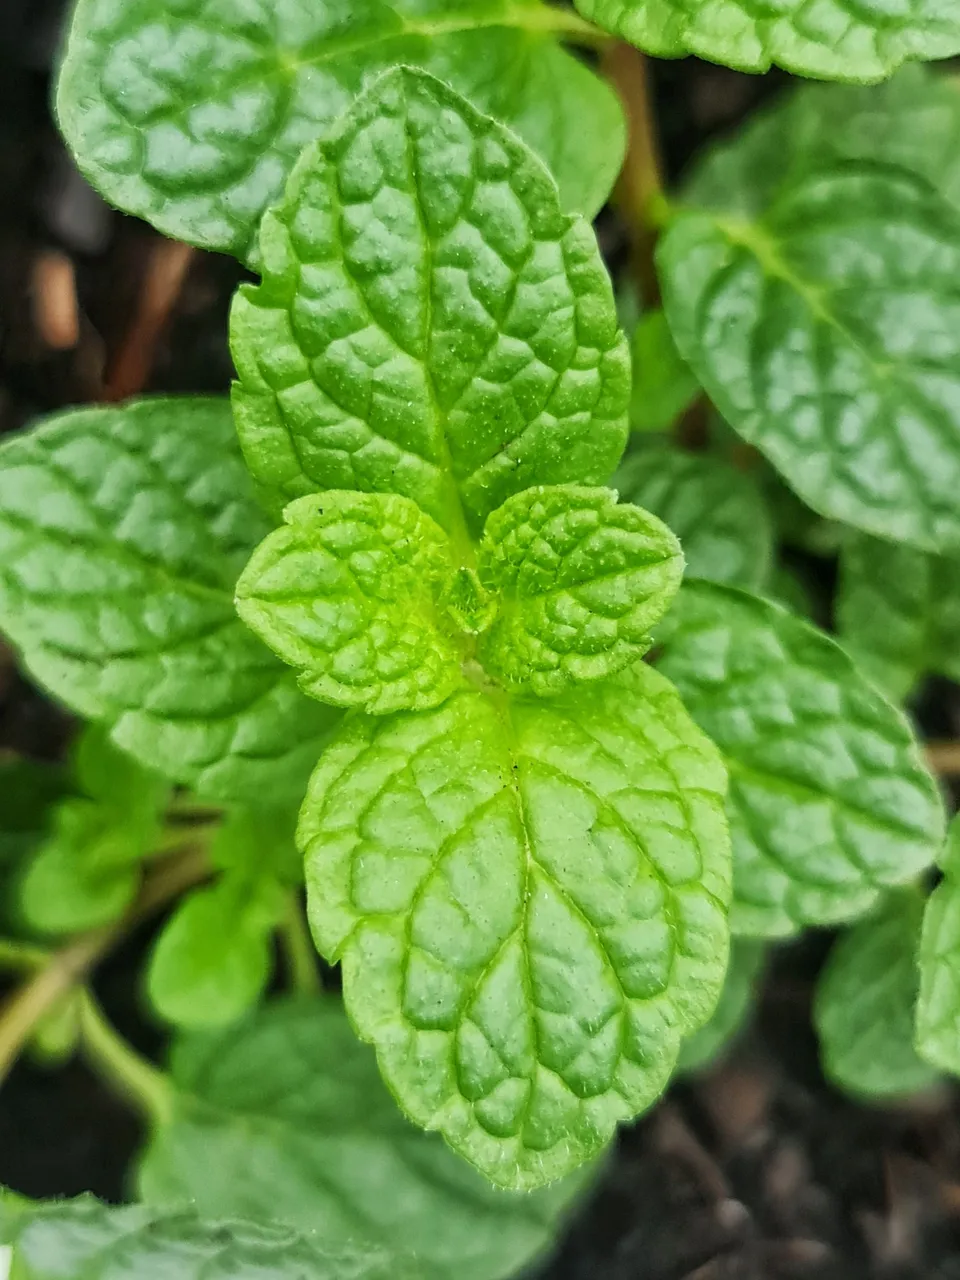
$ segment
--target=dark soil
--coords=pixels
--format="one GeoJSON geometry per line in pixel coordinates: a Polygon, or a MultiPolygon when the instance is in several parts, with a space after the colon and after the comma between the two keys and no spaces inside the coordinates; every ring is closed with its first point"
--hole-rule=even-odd
{"type": "MultiPolygon", "coordinates": [[[[754,1026],[726,1063],[698,1079],[678,1085],[652,1114],[623,1135],[597,1191],[538,1280],[946,1280],[960,1276],[960,1110],[951,1088],[901,1111],[868,1109],[834,1093],[820,1076],[809,1018],[810,992],[830,939],[818,935],[775,957],[754,1026]]],[[[12,430],[48,410],[102,398],[130,381],[130,354],[162,242],[148,227],[108,210],[75,173],[58,140],[47,105],[63,0],[3,0],[0,4],[0,431],[12,430]],[[77,308],[63,339],[48,293],[73,278],[77,308]]],[[[27,1060],[18,1065],[0,1094],[0,1182],[32,1196],[71,1195],[88,1189],[112,1201],[124,1197],[129,1161],[142,1136],[137,1120],[77,1062],[49,1071],[27,1060]]],[[[225,339],[227,301],[243,271],[226,258],[194,254],[166,331],[153,343],[147,390],[225,391],[231,370],[225,339]]],[[[774,77],[750,78],[690,60],[654,65],[666,168],[675,177],[706,139],[731,127],[780,82],[774,77]]],[[[0,654],[0,747],[49,760],[59,758],[71,731],[70,720],[18,675],[8,654],[0,654]]],[[[161,1052],[160,1034],[143,1020],[136,978],[149,938],[141,933],[110,958],[97,975],[98,992],[115,1022],[144,1052],[161,1052]]],[[[927,690],[917,711],[932,737],[953,737],[960,728],[960,701],[954,688],[938,682],[927,690]]],[[[621,229],[610,214],[599,221],[600,240],[615,272],[626,257],[621,229]]]]}

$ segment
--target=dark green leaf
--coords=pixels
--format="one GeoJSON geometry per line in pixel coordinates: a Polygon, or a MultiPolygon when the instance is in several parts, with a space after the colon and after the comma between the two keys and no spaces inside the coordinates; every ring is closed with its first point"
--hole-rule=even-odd
{"type": "Polygon", "coordinates": [[[700,387],[690,368],[681,358],[662,310],[657,309],[644,313],[636,325],[631,342],[633,381],[629,418],[631,429],[636,432],[666,431],[697,397],[700,387]]]}

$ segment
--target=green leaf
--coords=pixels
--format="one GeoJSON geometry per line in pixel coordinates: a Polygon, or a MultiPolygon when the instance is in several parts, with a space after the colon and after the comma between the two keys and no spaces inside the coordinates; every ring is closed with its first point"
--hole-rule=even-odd
{"type": "Polygon", "coordinates": [[[271,533],[255,552],[236,585],[238,614],[283,661],[299,669],[298,683],[306,694],[326,702],[379,714],[435,706],[462,682],[463,635],[441,604],[455,574],[447,535],[412,500],[391,494],[325,492],[297,500],[284,510],[285,526],[271,533]]]}
{"type": "Polygon", "coordinates": [[[805,84],[781,96],[772,106],[757,113],[732,139],[710,148],[684,189],[684,202],[750,217],[761,214],[774,199],[779,188],[834,160],[872,160],[900,166],[924,176],[953,204],[960,207],[960,90],[954,77],[917,64],[904,67],[889,82],[876,87],[805,84]]]}
{"type": "Polygon", "coordinates": [[[730,958],[724,983],[718,1003],[710,1020],[683,1042],[677,1064],[679,1071],[693,1072],[709,1066],[722,1056],[742,1030],[750,1014],[765,959],[765,949],[756,942],[746,939],[735,939],[731,945],[730,958]]]}
{"type": "Polygon", "coordinates": [[[74,752],[74,775],[81,795],[64,798],[54,810],[52,830],[26,865],[19,888],[19,904],[23,919],[33,928],[48,933],[69,933],[101,925],[119,917],[132,901],[140,880],[140,862],[156,843],[169,787],[162,779],[150,774],[110,743],[101,727],[91,726],[82,733],[74,752]]]}
{"type": "Polygon", "coordinates": [[[700,390],[699,383],[678,352],[663,311],[657,308],[643,314],[636,325],[631,342],[633,381],[629,415],[631,429],[636,432],[654,432],[668,430],[697,397],[700,390]]]}
{"type": "Polygon", "coordinates": [[[657,57],[678,57],[690,54],[749,72],[764,72],[774,64],[799,75],[856,82],[881,81],[907,60],[948,58],[960,52],[960,14],[940,0],[917,0],[909,4],[892,6],[888,0],[824,0],[813,6],[806,0],[779,0],[774,6],[753,0],[620,0],[577,0],[577,7],[585,17],[657,57]]]}
{"type": "Polygon", "coordinates": [[[910,693],[920,676],[929,672],[960,680],[960,648],[956,642],[960,629],[960,560],[931,556],[909,547],[850,533],[843,543],[836,608],[838,632],[844,645],[869,676],[894,698],[900,699],[910,693]]]}
{"type": "Polygon", "coordinates": [[[306,6],[293,0],[200,0],[185,7],[179,0],[79,0],[60,77],[57,105],[60,126],[84,174],[112,203],[147,220],[172,237],[242,256],[251,253],[261,213],[282,191],[284,180],[304,147],[326,131],[371,77],[397,63],[424,66],[515,130],[541,155],[560,185],[564,207],[594,216],[607,198],[622,161],[626,134],[618,99],[601,80],[557,45],[555,36],[587,30],[570,12],[523,0],[316,0],[306,6]]]}
{"type": "Polygon", "coordinates": [[[924,1059],[934,1066],[954,1074],[960,1074],[960,820],[954,818],[948,832],[946,844],[940,860],[944,880],[934,889],[926,905],[919,948],[919,995],[916,1014],[916,1047],[924,1059]]]}
{"type": "Polygon", "coordinates": [[[512,1276],[549,1244],[559,1218],[583,1182],[582,1176],[528,1196],[497,1191],[447,1149],[438,1137],[418,1132],[404,1120],[380,1080],[373,1054],[357,1041],[337,1000],[322,998],[315,1001],[277,1002],[228,1032],[180,1041],[172,1062],[176,1093],[172,1121],[157,1131],[140,1168],[140,1189],[150,1203],[177,1204],[189,1199],[203,1216],[230,1217],[238,1214],[282,1218],[336,1249],[349,1242],[360,1248],[384,1246],[416,1256],[427,1280],[498,1280],[512,1276]]]}
{"type": "Polygon", "coordinates": [[[562,213],[555,188],[539,161],[520,140],[430,76],[402,67],[382,77],[349,111],[325,140],[307,148],[293,173],[284,201],[265,215],[261,230],[263,284],[241,289],[232,307],[231,342],[239,378],[233,395],[237,427],[251,472],[277,504],[321,489],[397,492],[411,498],[452,535],[459,560],[466,562],[466,531],[478,532],[486,516],[512,494],[537,483],[603,483],[613,470],[625,443],[630,356],[617,324],[610,283],[588,223],[562,213]]]}
{"type": "Polygon", "coordinates": [[[913,1042],[914,1011],[918,992],[917,954],[924,900],[917,891],[892,895],[876,915],[858,924],[836,942],[819,980],[814,1005],[814,1019],[819,1037],[824,1070],[842,1087],[856,1094],[871,1097],[905,1096],[936,1084],[939,1075],[917,1055],[913,1042]]]}
{"type": "Polygon", "coordinates": [[[681,1039],[708,1018],[719,994],[726,960],[729,851],[722,801],[726,778],[714,749],[691,723],[669,684],[642,663],[618,676],[552,700],[510,699],[464,690],[435,711],[353,719],[330,747],[312,778],[300,819],[311,925],[323,955],[343,963],[344,1000],[361,1037],[375,1044],[383,1076],[412,1120],[435,1130],[498,1186],[530,1189],[562,1175],[599,1151],[616,1127],[653,1103],[671,1075],[681,1039]]]}
{"type": "Polygon", "coordinates": [[[500,596],[500,615],[479,642],[478,655],[485,670],[512,686],[526,687],[542,697],[560,693],[577,683],[607,676],[638,660],[653,642],[647,630],[663,616],[679,586],[684,562],[677,539],[658,519],[632,505],[618,505],[612,489],[538,486],[511,498],[488,518],[479,557],[479,575],[483,585],[500,596]]]}
{"type": "Polygon", "coordinates": [[[678,347],[725,418],[740,435],[764,453],[805,502],[821,514],[932,551],[960,544],[960,215],[926,181],[904,170],[862,162],[808,175],[782,192],[764,216],[755,220],[697,212],[680,213],[661,242],[658,257],[666,312],[678,347]]]}
{"type": "Polygon", "coordinates": [[[232,598],[238,572],[269,527],[256,504],[235,442],[228,404],[220,400],[156,398],[113,408],[70,410],[0,445],[0,626],[18,647],[31,674],[77,713],[105,724],[114,742],[149,767],[212,796],[249,799],[251,786],[266,804],[297,797],[337,716],[299,693],[293,676],[237,619],[232,598]]]}
{"type": "Polygon", "coordinates": [[[271,1280],[418,1280],[424,1274],[416,1265],[383,1250],[368,1251],[343,1245],[332,1248],[314,1231],[301,1234],[289,1228],[241,1220],[204,1221],[191,1209],[157,1210],[143,1205],[111,1207],[86,1196],[70,1201],[50,1202],[20,1207],[8,1230],[13,1247],[10,1274],[18,1280],[113,1280],[121,1276],[147,1280],[223,1280],[256,1276],[271,1280]]]}
{"type": "Polygon", "coordinates": [[[236,806],[230,810],[214,835],[209,848],[209,858],[212,866],[222,871],[255,877],[268,874],[289,887],[301,885],[303,881],[302,860],[295,844],[297,808],[279,810],[236,806]]]}
{"type": "Polygon", "coordinates": [[[908,883],[933,862],[943,837],[944,817],[941,799],[907,720],[864,677],[843,650],[817,628],[775,604],[731,588],[705,583],[686,584],[657,638],[665,644],[657,667],[675,683],[691,715],[722,751],[731,779],[727,806],[733,842],[734,896],[731,920],[733,932],[760,937],[790,936],[807,925],[836,923],[860,916],[876,904],[885,888],[908,883]]]}
{"type": "Polygon", "coordinates": [[[665,441],[639,442],[630,452],[611,481],[625,499],[658,515],[679,537],[689,576],[759,588],[769,575],[772,561],[773,530],[770,515],[760,487],[746,474],[712,455],[687,453],[665,441]]]}

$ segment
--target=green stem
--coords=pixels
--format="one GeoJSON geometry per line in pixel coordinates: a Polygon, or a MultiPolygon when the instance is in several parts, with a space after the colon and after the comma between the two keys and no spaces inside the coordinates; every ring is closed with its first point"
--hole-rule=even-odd
{"type": "Polygon", "coordinates": [[[194,824],[179,820],[170,825],[164,827],[153,844],[148,857],[154,858],[179,854],[188,849],[194,849],[202,845],[206,845],[220,827],[218,819],[194,824]]]}
{"type": "Polygon", "coordinates": [[[322,992],[322,984],[316,961],[316,953],[307,929],[303,911],[298,894],[294,893],[290,898],[288,909],[282,928],[282,936],[292,988],[299,994],[315,996],[322,992]]]}
{"type": "Polygon", "coordinates": [[[50,952],[37,946],[14,939],[0,938],[0,968],[30,972],[43,967],[48,961],[50,957],[50,952]]]}
{"type": "Polygon", "coordinates": [[[89,1061],[118,1091],[156,1124],[169,1122],[172,1112],[173,1093],[170,1079],[130,1045],[109,1022],[89,989],[85,988],[80,993],[80,1023],[84,1051],[89,1061]]]}

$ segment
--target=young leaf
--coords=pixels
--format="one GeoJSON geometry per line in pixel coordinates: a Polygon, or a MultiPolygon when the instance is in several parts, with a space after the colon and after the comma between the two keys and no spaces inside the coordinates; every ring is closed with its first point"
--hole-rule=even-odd
{"type": "Polygon", "coordinates": [[[110,408],[70,410],[0,445],[0,626],[17,645],[32,676],[81,715],[102,722],[115,742],[143,764],[209,795],[248,799],[252,786],[268,803],[298,796],[337,715],[299,694],[293,676],[237,619],[232,598],[238,572],[269,527],[256,503],[235,442],[228,405],[220,400],[156,398],[110,408]]]}
{"type": "Polygon", "coordinates": [[[924,899],[914,890],[892,895],[877,914],[861,922],[836,942],[819,981],[813,1010],[825,1072],[847,1091],[869,1097],[905,1096],[935,1085],[939,1074],[918,1056],[913,1043],[914,1012],[918,991],[917,953],[924,899]]]}
{"type": "Polygon", "coordinates": [[[12,1245],[9,1274],[19,1280],[114,1280],[122,1276],[145,1280],[223,1280],[256,1276],[271,1280],[417,1280],[424,1275],[416,1264],[383,1249],[363,1250],[344,1244],[332,1248],[313,1230],[301,1234],[286,1226],[268,1225],[232,1217],[227,1221],[204,1221],[191,1209],[159,1210],[145,1206],[107,1206],[85,1195],[77,1200],[21,1205],[6,1227],[7,1242],[12,1245]]]}
{"type": "Polygon", "coordinates": [[[728,587],[704,583],[686,584],[658,636],[665,644],[657,667],[674,682],[692,716],[721,749],[731,778],[727,806],[733,842],[734,896],[731,920],[733,932],[760,937],[790,936],[807,925],[837,923],[865,913],[877,902],[885,888],[908,883],[933,862],[943,837],[944,813],[936,783],[926,768],[908,722],[859,671],[847,655],[823,632],[777,605],[728,587]]]}
{"type": "Polygon", "coordinates": [[[321,700],[378,714],[436,706],[462,681],[463,635],[441,603],[455,576],[448,537],[412,500],[391,494],[327,492],[296,500],[284,510],[285,526],[269,535],[256,551],[237,583],[236,598],[238,614],[281,659],[299,669],[298,682],[305,693],[321,700]]]}
{"type": "Polygon", "coordinates": [[[625,459],[611,482],[624,499],[658,515],[679,538],[686,562],[688,576],[760,588],[770,574],[773,545],[772,521],[761,489],[748,475],[712,455],[686,453],[665,441],[639,442],[625,459]]]}
{"type": "Polygon", "coordinates": [[[711,744],[695,729],[668,683],[643,664],[554,700],[491,698],[476,690],[455,694],[436,711],[352,720],[330,747],[311,780],[297,835],[304,850],[310,921],[323,955],[343,963],[344,1001],[361,1036],[375,1044],[382,1072],[406,1112],[422,1126],[436,1130],[495,1184],[523,1190],[558,1178],[599,1151],[617,1125],[651,1104],[668,1081],[682,1038],[707,1019],[717,1001],[726,961],[729,848],[723,811],[724,771],[711,744]]]}
{"type": "Polygon", "coordinates": [[[960,820],[953,818],[940,862],[944,879],[934,890],[926,905],[919,948],[919,968],[920,984],[916,1015],[916,1046],[922,1057],[932,1065],[955,1075],[960,1073],[960,820]]]}
{"type": "Polygon", "coordinates": [[[630,427],[635,432],[655,432],[668,430],[697,397],[700,389],[697,380],[678,352],[663,311],[657,308],[643,314],[636,325],[631,342],[633,381],[629,415],[630,427]]]}
{"type": "Polygon", "coordinates": [[[68,40],[57,94],[58,121],[82,171],[112,204],[146,219],[173,238],[249,257],[263,210],[281,193],[285,178],[304,147],[328,129],[370,77],[398,63],[424,66],[515,130],[539,153],[560,185],[564,207],[593,217],[607,198],[622,162],[625,138],[623,116],[615,95],[596,75],[557,45],[552,35],[576,34],[583,25],[571,13],[530,2],[443,0],[312,0],[307,6],[292,0],[198,0],[186,7],[177,0],[79,0],[68,40]]]}
{"type": "Polygon", "coordinates": [[[658,57],[677,57],[689,54],[749,72],[765,71],[775,64],[796,74],[818,78],[865,82],[882,80],[908,59],[944,59],[960,52],[960,15],[939,0],[921,0],[893,7],[887,0],[826,0],[814,6],[807,0],[780,0],[773,6],[748,0],[577,0],[577,8],[591,21],[658,57]]]}
{"type": "Polygon", "coordinates": [[[550,1243],[560,1217],[584,1181],[583,1175],[530,1195],[511,1195],[495,1190],[433,1135],[421,1134],[404,1120],[380,1080],[372,1052],[357,1041],[338,1000],[278,1002],[226,1032],[180,1041],[171,1061],[176,1092],[172,1120],[157,1131],[140,1167],[140,1190],[149,1202],[176,1205],[189,1200],[202,1215],[228,1219],[240,1214],[286,1220],[336,1250],[347,1244],[363,1249],[381,1246],[417,1257],[426,1280],[499,1280],[514,1275],[550,1243]]]}
{"type": "Polygon", "coordinates": [[[267,213],[261,228],[262,285],[241,288],[232,308],[231,341],[239,378],[233,395],[237,426],[251,472],[278,503],[327,488],[395,492],[411,498],[452,535],[459,555],[466,539],[505,498],[536,483],[602,483],[610,476],[625,443],[630,357],[617,325],[610,283],[589,225],[561,212],[557,191],[542,165],[520,140],[428,75],[401,67],[379,79],[323,141],[308,148],[298,163],[282,203],[267,213]]]}
{"type": "Polygon", "coordinates": [[[760,220],[689,211],[678,216],[661,243],[658,258],[667,315],[679,348],[730,425],[769,458],[803,500],[821,514],[932,551],[960,544],[960,215],[921,178],[901,169],[862,162],[810,174],[783,192],[760,220]]]}
{"type": "Polygon", "coordinates": [[[749,1016],[755,993],[762,971],[765,954],[763,946],[749,939],[736,939],[732,942],[728,968],[717,1006],[711,1018],[682,1044],[677,1064],[678,1070],[685,1072],[697,1071],[710,1065],[721,1057],[743,1028],[749,1016]]]}
{"type": "Polygon", "coordinates": [[[477,654],[485,669],[511,686],[526,687],[542,697],[558,693],[579,682],[601,678],[637,661],[652,643],[647,630],[662,617],[680,584],[684,562],[678,541],[661,521],[632,505],[618,505],[613,490],[561,486],[533,488],[511,498],[487,519],[477,570],[482,584],[500,596],[500,612],[492,628],[481,637],[477,654]]]}
{"type": "Polygon", "coordinates": [[[956,642],[960,629],[960,560],[928,555],[903,545],[851,533],[843,543],[836,608],[838,632],[844,645],[867,674],[895,699],[906,697],[922,674],[933,673],[960,679],[960,648],[956,642]]]}

